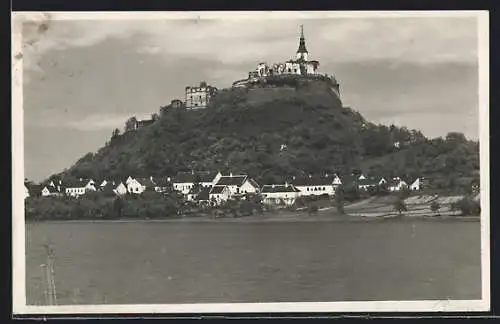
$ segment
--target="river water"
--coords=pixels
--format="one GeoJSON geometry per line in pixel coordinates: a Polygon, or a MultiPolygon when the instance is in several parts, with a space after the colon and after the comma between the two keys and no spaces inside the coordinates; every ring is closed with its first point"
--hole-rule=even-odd
{"type": "Polygon", "coordinates": [[[39,266],[47,261],[43,244],[49,242],[55,251],[54,270],[58,304],[139,304],[241,302],[300,302],[398,300],[481,299],[480,222],[391,221],[384,222],[292,222],[274,223],[160,222],[156,223],[140,222],[65,223],[61,222],[32,223],[26,225],[27,285],[27,304],[43,304],[46,281],[42,276],[39,266]]]}

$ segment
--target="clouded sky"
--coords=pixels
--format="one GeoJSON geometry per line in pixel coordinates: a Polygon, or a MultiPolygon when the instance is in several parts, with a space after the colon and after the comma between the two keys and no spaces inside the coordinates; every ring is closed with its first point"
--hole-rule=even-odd
{"type": "Polygon", "coordinates": [[[340,83],[343,102],[373,122],[398,125],[421,130],[428,137],[442,136],[451,131],[459,131],[474,139],[478,139],[478,100],[477,19],[472,17],[354,18],[261,18],[235,19],[235,17],[190,19],[141,19],[59,20],[58,16],[38,15],[35,23],[25,24],[23,35],[23,63],[25,143],[25,177],[38,181],[73,164],[77,159],[88,152],[94,152],[108,140],[114,127],[122,128],[126,119],[132,116],[148,116],[175,98],[182,98],[184,87],[204,80],[219,88],[227,87],[235,80],[243,78],[262,61],[272,63],[286,60],[295,55],[298,44],[299,25],[303,24],[310,57],[319,61],[322,73],[335,74],[340,83]]]}

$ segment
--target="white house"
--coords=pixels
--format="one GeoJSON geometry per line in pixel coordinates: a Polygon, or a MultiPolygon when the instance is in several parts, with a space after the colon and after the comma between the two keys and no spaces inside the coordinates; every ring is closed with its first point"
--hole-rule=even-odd
{"type": "Polygon", "coordinates": [[[280,204],[286,205],[290,205],[294,204],[296,199],[300,196],[300,190],[290,184],[286,183],[283,185],[265,185],[261,188],[261,192],[263,199],[263,204],[282,205],[280,204]]]}
{"type": "Polygon", "coordinates": [[[406,182],[400,178],[398,177],[394,178],[388,182],[388,190],[392,192],[396,191],[400,191],[404,189],[405,187],[407,188],[408,186],[406,182]]]}
{"type": "Polygon", "coordinates": [[[122,183],[124,182],[120,182],[113,191],[117,195],[122,196],[126,194],[127,194],[128,191],[126,186],[122,183]]]}
{"type": "Polygon", "coordinates": [[[24,184],[24,197],[25,199],[29,197],[30,197],[30,193],[28,187],[27,188],[26,184],[24,184]]]}
{"type": "Polygon", "coordinates": [[[133,179],[134,181],[134,178],[130,176],[126,179],[125,184],[126,185],[128,185],[133,179]]]}
{"type": "Polygon", "coordinates": [[[240,188],[240,193],[244,194],[249,193],[256,193],[260,191],[259,185],[254,179],[250,178],[247,177],[243,183],[240,188]]]}
{"type": "Polygon", "coordinates": [[[250,180],[246,175],[234,175],[230,174],[229,176],[222,175],[217,182],[215,186],[225,186],[228,188],[230,197],[236,195],[242,194],[246,193],[242,191],[242,186],[246,183],[245,187],[247,190],[247,192],[255,192],[259,189],[255,182],[250,180]]]}
{"type": "Polygon", "coordinates": [[[96,191],[95,184],[95,182],[91,179],[87,180],[81,179],[77,180],[67,180],[63,183],[65,194],[69,196],[76,197],[83,195],[88,191],[96,191]]]}
{"type": "Polygon", "coordinates": [[[341,179],[338,175],[334,175],[333,179],[332,184],[334,187],[340,186],[342,184],[342,180],[341,179]]]}
{"type": "Polygon", "coordinates": [[[358,180],[363,180],[367,179],[365,175],[361,174],[358,178],[358,180]]]}
{"type": "Polygon", "coordinates": [[[321,177],[314,177],[310,176],[293,180],[293,186],[299,190],[301,196],[321,195],[326,194],[332,197],[335,193],[335,189],[338,182],[342,183],[341,179],[336,176],[333,177],[327,176],[321,177]],[[336,183],[334,186],[334,180],[336,183]]]}
{"type": "Polygon", "coordinates": [[[409,188],[410,188],[410,190],[418,191],[421,190],[422,187],[421,178],[416,178],[411,184],[409,188]]]}
{"type": "Polygon", "coordinates": [[[381,177],[378,182],[378,184],[379,186],[387,183],[387,180],[385,178],[381,177]]]}
{"type": "Polygon", "coordinates": [[[153,183],[152,178],[138,178],[132,180],[128,182],[127,187],[127,191],[130,193],[137,194],[141,194],[148,189],[154,190],[155,186],[154,181],[153,183]]]}
{"type": "Polygon", "coordinates": [[[228,186],[221,185],[217,185],[213,187],[212,187],[209,193],[209,200],[214,202],[218,205],[228,200],[230,196],[230,191],[228,187],[228,186]]]}
{"type": "Polygon", "coordinates": [[[49,185],[43,188],[41,192],[41,196],[46,197],[62,196],[62,193],[58,191],[56,187],[49,185]]]}
{"type": "Polygon", "coordinates": [[[184,172],[179,174],[172,180],[174,190],[179,191],[186,196],[193,187],[195,183],[199,183],[203,188],[209,188],[213,186],[215,178],[220,177],[220,172],[216,175],[210,172],[184,172]]]}

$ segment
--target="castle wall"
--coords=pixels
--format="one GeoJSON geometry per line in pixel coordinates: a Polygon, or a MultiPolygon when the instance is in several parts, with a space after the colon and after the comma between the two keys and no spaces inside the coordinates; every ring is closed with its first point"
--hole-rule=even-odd
{"type": "Polygon", "coordinates": [[[206,108],[212,96],[215,91],[215,88],[208,86],[203,86],[201,87],[187,87],[185,93],[185,103],[187,109],[197,109],[206,108]]]}

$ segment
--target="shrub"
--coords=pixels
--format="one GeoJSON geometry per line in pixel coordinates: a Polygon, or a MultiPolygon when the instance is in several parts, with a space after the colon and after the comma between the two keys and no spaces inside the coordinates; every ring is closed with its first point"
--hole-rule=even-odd
{"type": "Polygon", "coordinates": [[[395,201],[394,205],[394,209],[398,212],[399,215],[402,215],[402,212],[407,211],[407,207],[403,199],[399,198],[399,199],[395,201]]]}
{"type": "Polygon", "coordinates": [[[437,201],[433,201],[430,205],[430,207],[432,211],[433,212],[438,215],[439,215],[439,211],[441,207],[439,203],[437,201]]]}

